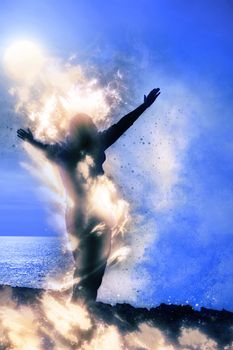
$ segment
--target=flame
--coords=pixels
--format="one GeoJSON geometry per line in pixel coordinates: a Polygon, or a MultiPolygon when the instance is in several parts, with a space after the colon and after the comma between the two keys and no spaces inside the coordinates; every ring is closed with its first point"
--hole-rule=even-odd
{"type": "MultiPolygon", "coordinates": [[[[98,321],[87,309],[83,304],[71,302],[69,291],[77,281],[70,278],[71,274],[60,280],[53,280],[48,278],[47,285],[56,290],[66,290],[62,298],[49,292],[44,293],[38,301],[38,305],[18,306],[13,303],[6,306],[0,306],[0,321],[2,328],[0,341],[7,348],[15,350],[38,350],[46,348],[46,340],[56,349],[63,350],[72,348],[85,350],[126,349],[123,345],[125,340],[115,326],[110,326],[98,321]],[[84,335],[91,331],[93,335],[87,339],[84,335]]],[[[88,79],[81,66],[61,63],[51,58],[45,58],[43,68],[34,80],[26,80],[18,82],[10,89],[10,93],[19,99],[15,109],[27,116],[28,122],[34,133],[35,137],[49,143],[60,141],[64,136],[71,117],[78,112],[86,113],[92,116],[94,121],[98,125],[104,121],[108,124],[109,114],[114,106],[121,101],[120,91],[114,90],[111,84],[103,86],[95,79],[88,79]]],[[[127,257],[130,249],[125,244],[124,239],[130,220],[129,205],[120,195],[116,185],[106,176],[100,176],[94,179],[89,177],[89,170],[92,165],[92,159],[87,157],[77,170],[87,179],[87,213],[90,215],[94,214],[101,218],[101,222],[93,230],[97,233],[102,231],[106,225],[112,229],[112,254],[109,259],[109,265],[120,262],[127,257]]],[[[25,149],[31,161],[22,163],[23,167],[39,180],[44,193],[53,208],[53,223],[64,236],[66,229],[64,219],[66,207],[74,205],[73,199],[68,196],[63,186],[58,169],[45,158],[40,152],[29,145],[25,143],[25,149]]],[[[78,241],[71,242],[71,246],[77,246],[78,241]]],[[[11,295],[8,299],[12,301],[11,295]]]]}
{"type": "Polygon", "coordinates": [[[38,350],[42,349],[41,339],[38,333],[38,325],[35,312],[33,308],[25,306],[21,306],[21,307],[17,309],[16,306],[7,307],[1,306],[0,309],[1,333],[1,342],[5,345],[10,343],[10,349],[15,350],[29,350],[33,349],[38,350]]]}
{"type": "Polygon", "coordinates": [[[106,324],[87,309],[84,304],[71,302],[61,295],[53,295],[46,291],[37,302],[37,305],[23,306],[18,307],[13,301],[10,293],[7,294],[8,298],[8,306],[0,306],[0,321],[1,327],[0,340],[0,344],[4,349],[23,350],[39,350],[52,348],[62,350],[78,349],[83,350],[106,350],[110,349],[117,350],[132,350],[140,348],[151,350],[174,350],[173,346],[167,344],[164,335],[158,330],[146,323],[142,323],[139,327],[138,331],[126,332],[120,332],[116,326],[106,324]],[[51,344],[49,348],[47,344],[51,344]]]}
{"type": "Polygon", "coordinates": [[[102,86],[97,79],[89,79],[85,77],[84,69],[77,65],[63,64],[54,59],[46,58],[44,68],[33,82],[29,83],[26,81],[12,87],[9,92],[18,98],[18,102],[15,109],[26,114],[33,127],[36,137],[49,141],[56,141],[63,137],[69,123],[70,118],[77,113],[85,113],[92,116],[94,122],[98,124],[100,122],[106,121],[112,109],[121,101],[120,92],[112,87],[110,83],[106,86],[102,86]]]}
{"type": "Polygon", "coordinates": [[[78,340],[76,332],[74,332],[74,328],[77,328],[83,331],[88,331],[91,327],[91,321],[89,316],[85,307],[71,302],[66,302],[58,300],[47,294],[45,294],[42,299],[42,306],[47,320],[49,320],[52,324],[54,329],[66,339],[70,342],[77,342],[78,340]]]}
{"type": "Polygon", "coordinates": [[[118,193],[117,189],[115,185],[106,175],[101,176],[94,180],[90,179],[89,184],[89,191],[88,189],[89,197],[89,206],[88,210],[92,213],[96,214],[105,222],[112,228],[113,236],[119,234],[124,234],[126,231],[127,224],[129,221],[129,204],[125,200],[121,199],[118,193]]]}
{"type": "MultiPolygon", "coordinates": [[[[18,306],[12,297],[11,290],[6,289],[0,292],[0,347],[4,349],[19,350],[38,350],[49,349],[68,350],[72,349],[91,350],[134,350],[139,349],[156,350],[175,350],[174,346],[169,344],[165,334],[146,323],[141,323],[136,331],[121,332],[116,326],[106,324],[91,311],[84,304],[70,301],[69,291],[77,280],[72,280],[71,274],[66,275],[64,280],[47,280],[47,286],[60,291],[65,290],[61,296],[52,291],[45,292],[34,304],[18,306]]],[[[36,137],[47,142],[53,142],[58,141],[64,137],[69,121],[73,115],[79,112],[91,115],[96,124],[108,123],[109,115],[114,107],[121,101],[120,91],[113,88],[111,82],[106,86],[101,85],[97,79],[89,79],[80,65],[71,65],[71,58],[69,63],[65,64],[53,58],[41,57],[41,63],[30,75],[30,79],[18,79],[18,70],[10,77],[17,79],[15,85],[8,91],[18,99],[16,110],[26,115],[28,122],[32,128],[36,137]]],[[[86,209],[89,214],[95,214],[103,220],[92,230],[98,233],[104,229],[106,223],[112,229],[112,251],[109,261],[109,266],[122,261],[127,258],[131,248],[126,245],[124,239],[130,220],[130,210],[129,205],[120,195],[116,185],[106,176],[101,176],[93,180],[89,176],[89,170],[92,165],[92,160],[88,158],[77,169],[87,181],[88,204],[86,209]]],[[[73,201],[66,193],[59,174],[57,168],[52,164],[38,151],[26,144],[25,149],[30,158],[30,163],[26,162],[22,164],[31,174],[38,178],[49,201],[55,210],[53,223],[61,233],[65,234],[64,214],[66,206],[73,207],[73,201]]],[[[194,330],[183,328],[179,341],[181,346],[205,346],[210,344],[214,350],[215,344],[206,337],[194,330]],[[199,342],[192,340],[196,334],[200,338],[199,342]]],[[[72,246],[77,246],[78,241],[71,242],[72,246]]],[[[122,79],[121,75],[118,71],[117,78],[122,79]]]]}
{"type": "Polygon", "coordinates": [[[82,348],[82,350],[98,350],[96,349],[105,350],[113,349],[116,350],[123,350],[122,341],[121,337],[119,333],[116,328],[116,327],[112,326],[108,326],[103,324],[99,324],[96,333],[89,344],[85,344],[82,348]]]}
{"type": "MultiPolygon", "coordinates": [[[[83,66],[69,63],[63,63],[56,59],[48,57],[43,57],[43,67],[33,81],[24,80],[20,82],[16,81],[10,91],[17,99],[16,110],[26,116],[36,138],[48,143],[58,142],[64,138],[70,119],[79,112],[91,115],[97,126],[104,122],[108,124],[110,111],[121,101],[121,94],[119,89],[114,89],[111,81],[105,87],[95,78],[88,78],[83,66]]],[[[100,176],[94,180],[89,177],[89,169],[94,164],[90,156],[78,164],[77,173],[87,180],[87,191],[88,195],[86,212],[90,215],[94,214],[101,218],[103,224],[111,228],[112,236],[112,247],[113,257],[110,257],[111,264],[122,261],[127,255],[130,248],[122,249],[125,245],[123,238],[130,221],[129,204],[121,197],[115,184],[106,176],[100,176]]],[[[29,145],[25,143],[25,149],[30,158],[30,162],[23,162],[23,167],[39,180],[43,194],[45,195],[53,209],[50,214],[50,221],[61,234],[66,235],[65,210],[74,206],[73,199],[66,193],[57,168],[42,155],[40,151],[34,149],[29,145]]],[[[73,250],[80,244],[76,236],[70,235],[70,245],[73,250]]],[[[47,285],[58,286],[58,281],[51,282],[47,281],[47,285]]],[[[61,281],[61,288],[70,281],[61,281]]],[[[118,74],[114,79],[123,79],[118,74]]]]}
{"type": "Polygon", "coordinates": [[[125,338],[128,346],[128,349],[132,349],[159,350],[175,350],[175,349],[172,345],[168,345],[166,344],[166,340],[162,332],[150,325],[146,323],[142,323],[139,327],[139,330],[131,333],[128,333],[125,338]]]}
{"type": "MultiPolygon", "coordinates": [[[[70,301],[62,294],[56,294],[53,292],[45,292],[34,304],[18,306],[16,302],[12,299],[11,290],[7,288],[0,292],[1,301],[0,310],[0,348],[6,350],[47,350],[51,349],[62,350],[69,350],[73,349],[82,350],[134,350],[138,349],[153,350],[160,350],[199,349],[207,349],[215,350],[218,348],[216,342],[198,329],[186,328],[183,325],[178,332],[180,335],[177,339],[177,344],[167,338],[167,331],[156,328],[151,324],[146,322],[138,322],[136,330],[126,330],[129,325],[122,323],[123,321],[118,314],[111,314],[112,323],[117,320],[117,323],[121,322],[122,327],[118,327],[113,324],[106,324],[101,317],[96,315],[94,309],[85,307],[85,304],[70,301]]],[[[226,350],[231,347],[225,346],[226,350]]]]}

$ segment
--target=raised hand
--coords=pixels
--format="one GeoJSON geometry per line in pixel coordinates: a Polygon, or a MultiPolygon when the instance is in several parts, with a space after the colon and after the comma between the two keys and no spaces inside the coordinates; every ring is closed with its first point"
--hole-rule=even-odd
{"type": "Polygon", "coordinates": [[[21,129],[17,130],[17,136],[23,140],[30,142],[32,142],[34,139],[34,137],[30,129],[28,128],[27,127],[27,131],[23,129],[21,129]]]}
{"type": "Polygon", "coordinates": [[[156,88],[151,91],[150,92],[147,96],[145,94],[144,97],[144,104],[147,106],[145,107],[150,107],[154,102],[159,95],[160,93],[160,89],[158,88],[156,88]]]}

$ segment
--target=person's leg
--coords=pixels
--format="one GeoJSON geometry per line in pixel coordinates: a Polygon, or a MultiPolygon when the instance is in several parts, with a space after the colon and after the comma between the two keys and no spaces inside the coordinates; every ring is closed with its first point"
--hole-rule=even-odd
{"type": "Polygon", "coordinates": [[[74,273],[74,280],[76,281],[73,287],[73,299],[76,299],[80,297],[92,301],[96,300],[98,288],[100,287],[105,270],[110,250],[111,234],[109,229],[107,229],[105,225],[100,224],[97,220],[92,218],[89,222],[85,232],[85,236],[80,240],[78,248],[74,253],[76,269],[74,273]]]}
{"type": "Polygon", "coordinates": [[[92,269],[88,269],[80,271],[80,269],[76,268],[74,275],[74,279],[78,279],[79,281],[73,287],[73,292],[72,299],[75,300],[82,299],[88,302],[91,301],[91,302],[95,301],[97,297],[97,293],[102,281],[106,266],[107,262],[108,261],[104,261],[101,266],[97,269],[96,270],[92,269]]]}

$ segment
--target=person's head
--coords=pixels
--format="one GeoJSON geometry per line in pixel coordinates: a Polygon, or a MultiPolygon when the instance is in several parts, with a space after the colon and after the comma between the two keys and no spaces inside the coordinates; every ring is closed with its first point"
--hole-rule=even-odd
{"type": "Polygon", "coordinates": [[[92,149],[95,145],[98,131],[96,126],[93,121],[91,117],[85,114],[79,113],[74,116],[71,120],[69,126],[68,132],[70,140],[73,145],[81,150],[85,150],[88,151],[92,149]]]}

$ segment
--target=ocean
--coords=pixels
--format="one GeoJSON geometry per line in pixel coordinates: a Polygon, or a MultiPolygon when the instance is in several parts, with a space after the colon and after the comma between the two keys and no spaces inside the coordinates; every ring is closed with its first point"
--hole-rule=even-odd
{"type": "Polygon", "coordinates": [[[5,284],[15,286],[37,288],[45,288],[52,287],[56,288],[57,283],[65,278],[67,279],[71,278],[72,274],[73,261],[71,253],[66,247],[65,242],[58,237],[36,237],[0,236],[0,285],[5,284]]]}

